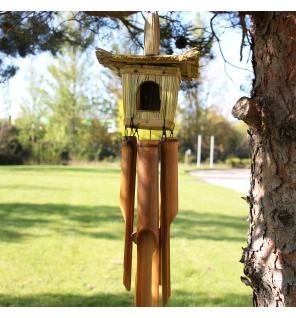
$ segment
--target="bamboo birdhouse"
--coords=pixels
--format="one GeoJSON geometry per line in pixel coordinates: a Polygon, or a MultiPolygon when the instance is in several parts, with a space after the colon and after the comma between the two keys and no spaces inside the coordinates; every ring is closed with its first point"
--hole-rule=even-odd
{"type": "Polygon", "coordinates": [[[145,55],[131,55],[113,54],[101,49],[97,49],[96,54],[98,59],[101,64],[114,70],[122,76],[123,96],[124,124],[127,127],[131,127],[147,129],[155,129],[160,130],[164,128],[168,130],[173,130],[174,126],[174,119],[177,105],[178,93],[181,80],[189,80],[198,76],[198,50],[192,49],[178,56],[168,55],[158,55],[159,49],[159,21],[156,13],[152,13],[147,16],[145,27],[145,55]]]}
{"type": "Polygon", "coordinates": [[[168,55],[159,55],[160,32],[159,25],[159,19],[157,13],[149,13],[145,22],[144,41],[145,55],[133,55],[113,54],[101,49],[96,50],[98,61],[103,65],[115,71],[122,77],[123,95],[124,126],[133,129],[146,129],[163,130],[162,140],[139,140],[133,135],[123,137],[122,146],[121,180],[120,191],[120,204],[125,224],[124,263],[123,282],[127,290],[131,290],[132,248],[133,241],[137,246],[137,266],[135,296],[135,306],[159,306],[159,285],[162,285],[162,304],[166,305],[171,294],[170,267],[170,225],[178,211],[178,139],[173,137],[167,138],[165,133],[168,129],[173,136],[174,122],[179,88],[181,80],[190,80],[198,76],[198,53],[197,49],[192,49],[178,56],[168,55]],[[137,192],[136,227],[134,228],[134,216],[135,192],[137,192]]]}

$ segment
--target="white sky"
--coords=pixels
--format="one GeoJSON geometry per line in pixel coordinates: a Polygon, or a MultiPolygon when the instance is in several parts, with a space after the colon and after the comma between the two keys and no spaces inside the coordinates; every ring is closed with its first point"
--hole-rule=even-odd
{"type": "MultiPolygon", "coordinates": [[[[239,98],[243,96],[249,96],[251,87],[251,80],[253,77],[253,73],[251,65],[251,59],[248,59],[249,55],[249,47],[246,47],[243,52],[243,61],[240,62],[241,31],[238,29],[227,29],[220,37],[221,48],[224,56],[227,61],[234,65],[247,70],[243,70],[230,65],[225,62],[222,58],[217,41],[213,47],[213,51],[216,58],[208,63],[208,64],[202,71],[202,78],[204,79],[202,83],[202,92],[201,97],[206,98],[207,102],[205,106],[215,105],[220,109],[221,113],[230,120],[234,120],[231,114],[231,109],[239,98]]],[[[203,17],[207,22],[211,15],[210,13],[204,13],[203,17]]],[[[214,30],[217,32],[218,28],[214,30]]]]}
{"type": "Polygon", "coordinates": [[[210,11],[252,11],[256,10],[261,11],[271,10],[276,11],[295,11],[295,0],[288,0],[284,1],[274,0],[250,0],[246,1],[232,0],[223,1],[219,0],[202,1],[190,0],[163,0],[159,1],[135,0],[122,1],[116,0],[101,1],[87,0],[53,0],[49,1],[43,0],[10,0],[10,1],[1,1],[1,10],[29,10],[33,11],[48,10],[56,10],[60,11],[75,10],[75,11],[84,10],[95,11],[93,10],[110,11],[114,10],[131,11],[135,10],[142,11],[153,10],[164,11],[168,10],[183,11],[189,10],[210,11]]]}
{"type": "MultiPolygon", "coordinates": [[[[231,108],[240,97],[248,94],[250,87],[250,80],[246,78],[252,76],[252,72],[250,72],[238,69],[225,63],[219,51],[217,43],[214,44],[213,51],[216,58],[208,63],[201,71],[203,80],[201,98],[206,101],[206,106],[214,105],[218,106],[220,110],[228,119],[233,120],[231,113],[231,108]],[[245,87],[246,91],[240,90],[241,86],[245,87]]],[[[24,59],[19,58],[17,64],[21,67],[16,76],[9,81],[8,85],[0,85],[0,117],[7,117],[10,115],[15,118],[20,109],[19,106],[21,102],[26,96],[26,75],[31,64],[41,73],[46,67],[52,59],[49,54],[44,53],[40,55],[28,57],[24,59]],[[7,98],[6,90],[9,90],[9,98],[7,98]]],[[[241,34],[239,30],[228,29],[221,37],[221,44],[224,56],[231,63],[240,67],[251,69],[250,61],[247,65],[246,60],[248,56],[248,49],[245,50],[243,63],[239,61],[240,54],[239,53],[241,38],[241,34]]],[[[204,23],[208,23],[211,14],[207,12],[202,12],[201,17],[204,23]]],[[[188,17],[195,18],[196,12],[188,12],[188,17]]],[[[95,71],[99,72],[99,65],[95,71]]]]}

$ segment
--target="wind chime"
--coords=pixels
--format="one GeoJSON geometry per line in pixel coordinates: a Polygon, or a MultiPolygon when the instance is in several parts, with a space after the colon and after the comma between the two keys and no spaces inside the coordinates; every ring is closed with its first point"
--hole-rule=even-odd
{"type": "Polygon", "coordinates": [[[133,241],[137,246],[137,262],[135,296],[135,306],[159,306],[159,285],[162,285],[162,304],[166,305],[171,294],[170,279],[170,225],[178,211],[178,139],[173,136],[174,122],[180,80],[189,80],[198,76],[198,51],[193,49],[179,56],[159,55],[160,31],[158,13],[149,13],[146,19],[144,34],[145,55],[125,55],[113,54],[101,49],[96,50],[98,61],[103,65],[121,74],[123,86],[123,102],[125,134],[122,141],[122,153],[120,195],[120,203],[125,225],[124,263],[123,282],[127,290],[131,290],[132,254],[133,241]],[[137,129],[145,129],[152,130],[162,130],[162,136],[160,140],[140,140],[137,129]],[[136,230],[134,232],[134,210],[136,183],[137,178],[137,187],[136,230]],[[160,187],[159,184],[159,161],[160,163],[160,187]],[[127,135],[128,127],[131,133],[127,135]]]}

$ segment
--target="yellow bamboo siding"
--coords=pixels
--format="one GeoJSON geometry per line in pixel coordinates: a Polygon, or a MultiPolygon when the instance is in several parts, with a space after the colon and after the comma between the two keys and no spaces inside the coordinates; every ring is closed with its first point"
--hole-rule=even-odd
{"type": "Polygon", "coordinates": [[[123,94],[124,120],[124,124],[128,127],[132,126],[132,122],[137,128],[156,129],[162,129],[165,124],[165,129],[173,129],[175,113],[177,105],[178,93],[181,78],[180,74],[180,70],[176,68],[158,67],[153,70],[151,67],[147,68],[139,67],[130,67],[122,70],[123,94]],[[146,81],[153,81],[159,85],[161,104],[160,111],[142,111],[137,109],[137,95],[139,86],[146,81]],[[156,74],[153,74],[154,70],[156,74]]]}

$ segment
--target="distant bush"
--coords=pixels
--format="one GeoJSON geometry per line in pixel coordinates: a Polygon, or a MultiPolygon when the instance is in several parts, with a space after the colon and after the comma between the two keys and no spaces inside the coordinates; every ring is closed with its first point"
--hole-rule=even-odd
{"type": "Polygon", "coordinates": [[[20,156],[19,155],[7,154],[0,153],[0,165],[19,165],[23,164],[23,158],[20,156]]]}
{"type": "Polygon", "coordinates": [[[237,157],[231,156],[233,157],[228,157],[225,161],[226,164],[228,164],[233,168],[249,168],[251,163],[251,159],[250,158],[246,158],[242,159],[237,157]]]}
{"type": "Polygon", "coordinates": [[[0,121],[0,165],[14,165],[23,164],[24,159],[27,155],[22,146],[18,138],[19,136],[19,130],[13,125],[8,121],[0,121]]]}

